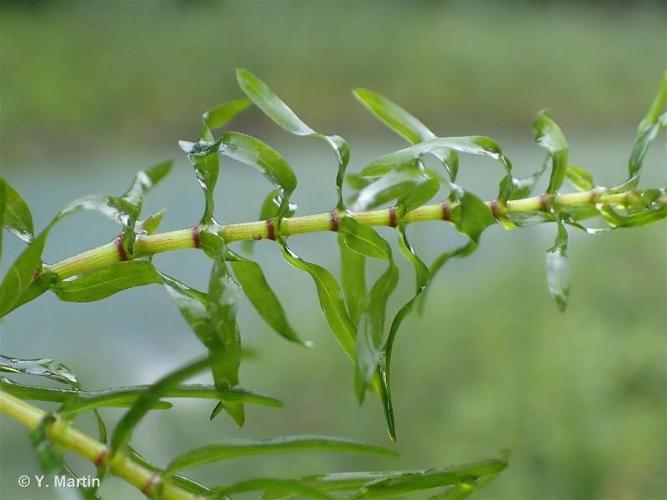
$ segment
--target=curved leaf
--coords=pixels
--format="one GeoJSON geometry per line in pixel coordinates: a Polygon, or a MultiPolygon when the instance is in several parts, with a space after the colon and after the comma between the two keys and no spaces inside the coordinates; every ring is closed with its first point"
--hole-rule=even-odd
{"type": "Polygon", "coordinates": [[[335,135],[327,135],[317,132],[307,125],[260,79],[247,70],[240,68],[237,71],[237,80],[241,88],[254,103],[259,108],[275,123],[288,132],[298,136],[308,136],[318,138],[328,143],[335,152],[338,164],[337,181],[338,203],[337,208],[344,209],[342,190],[346,167],[349,162],[350,153],[348,144],[342,137],[335,135]]]}
{"type": "Polygon", "coordinates": [[[139,171],[136,175],[134,181],[130,187],[122,197],[123,199],[136,206],[140,209],[143,202],[143,198],[147,192],[151,189],[165,177],[169,174],[173,165],[173,160],[165,160],[144,170],[139,171]]]}
{"type": "Polygon", "coordinates": [[[550,294],[555,298],[561,311],[565,311],[570,292],[570,275],[569,262],[567,254],[568,234],[562,222],[557,220],[558,233],[553,246],[546,253],[547,279],[550,294]]]}
{"type": "Polygon", "coordinates": [[[50,359],[22,359],[12,358],[0,355],[0,372],[24,374],[44,377],[57,382],[67,384],[78,388],[79,383],[75,374],[64,364],[50,359]]]}
{"type": "Polygon", "coordinates": [[[280,237],[279,242],[282,254],[286,261],[295,268],[307,272],[311,277],[316,287],[321,308],[324,314],[326,322],[346,354],[354,361],[355,357],[354,349],[356,334],[356,329],[346,309],[342,292],[337,282],[331,273],[322,267],[305,261],[291,251],[284,240],[280,237]]]}
{"type": "Polygon", "coordinates": [[[465,137],[457,137],[435,138],[377,158],[369,163],[362,171],[362,175],[369,172],[387,170],[413,164],[427,154],[442,155],[451,150],[466,154],[486,156],[496,160],[501,163],[505,171],[505,176],[500,184],[499,200],[504,202],[511,197],[514,187],[514,183],[511,174],[512,166],[510,161],[502,152],[501,148],[493,139],[483,136],[469,136],[465,137]]]}
{"type": "Polygon", "coordinates": [[[428,469],[423,471],[407,472],[398,474],[366,484],[359,491],[355,498],[382,498],[400,495],[414,494],[419,491],[428,490],[458,484],[462,481],[466,482],[475,480],[480,477],[495,476],[507,467],[507,463],[503,460],[489,460],[458,466],[428,469]]]}
{"type": "Polygon", "coordinates": [[[360,103],[381,121],[408,141],[414,144],[426,141],[436,137],[423,123],[393,102],[379,94],[364,88],[357,88],[353,90],[353,94],[360,103]]]}
{"type": "Polygon", "coordinates": [[[664,111],[667,104],[667,72],[664,72],[660,87],[646,114],[639,125],[628,164],[630,180],[635,184],[638,179],[639,173],[642,167],[644,158],[650,144],[655,138],[661,130],[667,126],[667,112],[664,111]]]}
{"type": "Polygon", "coordinates": [[[0,209],[3,215],[0,218],[0,230],[4,227],[24,242],[29,243],[34,237],[34,231],[32,215],[26,202],[19,194],[5,179],[0,177],[0,191],[3,196],[0,200],[0,209]]]}
{"type": "Polygon", "coordinates": [[[201,138],[207,141],[214,142],[213,131],[223,127],[233,119],[238,114],[248,108],[251,104],[250,100],[246,98],[239,98],[216,106],[206,111],[202,116],[202,121],[201,138]]]}
{"type": "Polygon", "coordinates": [[[202,144],[183,141],[179,141],[179,146],[186,154],[194,169],[197,180],[203,192],[205,201],[204,213],[199,223],[204,225],[214,223],[214,212],[215,208],[213,196],[219,172],[219,159],[216,151],[207,143],[202,144]]]}
{"type": "Polygon", "coordinates": [[[593,178],[592,174],[588,171],[580,167],[570,165],[567,169],[567,178],[578,190],[583,191],[588,191],[593,189],[596,185],[593,178]]]}
{"type": "Polygon", "coordinates": [[[244,439],[232,440],[221,443],[208,445],[193,449],[173,459],[167,468],[167,472],[174,472],[237,457],[278,452],[299,451],[336,451],[391,456],[397,454],[393,451],[383,447],[363,443],[346,439],[323,436],[291,436],[285,437],[257,440],[244,439]]]}
{"type": "MultiPolygon", "coordinates": [[[[434,133],[415,117],[394,102],[379,94],[364,88],[357,88],[352,92],[356,99],[378,119],[412,144],[416,144],[430,140],[436,137],[434,133]]],[[[452,182],[456,179],[458,165],[458,157],[455,151],[448,149],[432,153],[443,162],[452,182]]]]}
{"type": "Polygon", "coordinates": [[[300,339],[289,323],[279,300],[267,281],[260,265],[253,261],[244,258],[228,250],[226,258],[230,263],[233,273],[244,293],[258,313],[273,330],[287,340],[303,345],[309,345],[300,339]]]}
{"type": "Polygon", "coordinates": [[[556,192],[561,186],[567,175],[568,163],[568,144],[561,130],[548,114],[546,110],[542,110],[538,115],[534,122],[533,127],[535,134],[536,141],[544,148],[548,151],[551,168],[551,173],[547,193],[552,194],[556,192]]]}
{"type": "Polygon", "coordinates": [[[363,312],[361,328],[357,332],[356,344],[355,379],[355,388],[358,400],[362,402],[368,386],[377,369],[383,340],[386,309],[389,298],[395,289],[398,281],[399,271],[393,259],[391,248],[387,242],[372,228],[361,224],[349,217],[344,217],[340,222],[339,231],[344,240],[344,244],[348,249],[368,257],[378,258],[387,261],[387,268],[373,285],[368,295],[368,304],[363,312]]]}
{"type": "Polygon", "coordinates": [[[221,137],[218,147],[220,153],[257,169],[273,184],[281,190],[281,206],[277,212],[276,216],[279,220],[289,211],[289,197],[297,186],[297,179],[291,167],[277,151],[262,141],[252,136],[238,132],[226,132],[221,137]]]}
{"type": "Polygon", "coordinates": [[[51,289],[61,300],[69,302],[90,302],[100,300],[124,290],[135,287],[162,283],[160,275],[150,262],[137,260],[117,263],[72,278],[67,280],[59,281],[52,285],[51,289]]]}

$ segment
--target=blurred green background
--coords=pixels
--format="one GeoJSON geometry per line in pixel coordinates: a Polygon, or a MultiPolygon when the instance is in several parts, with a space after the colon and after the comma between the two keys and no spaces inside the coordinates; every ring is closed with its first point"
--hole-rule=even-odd
{"type": "MultiPolygon", "coordinates": [[[[499,140],[521,174],[528,174],[542,162],[543,152],[532,142],[531,118],[547,105],[570,141],[572,162],[592,169],[601,185],[623,180],[635,128],[654,94],[666,63],[664,3],[456,2],[4,2],[1,8],[0,155],[2,173],[30,202],[38,228],[70,200],[89,193],[122,193],[135,171],[169,156],[177,159],[173,174],[147,200],[145,211],[168,208],[164,229],[183,227],[197,221],[202,205],[199,188],[175,140],[196,138],[202,110],[239,95],[233,69],[243,65],[263,78],[315,129],[345,135],[352,147],[352,168],[404,144],[379,125],[351,98],[350,88],[365,85],[401,103],[442,135],[486,134],[499,140]]],[[[191,476],[213,485],[256,475],[290,476],[337,470],[423,468],[493,457],[506,447],[513,453],[510,468],[476,498],[513,499],[654,499],[666,497],[667,360],[667,239],[663,225],[596,237],[571,234],[573,291],[570,309],[561,315],[546,291],[543,254],[556,233],[550,225],[509,233],[496,226],[486,233],[481,250],[469,259],[453,262],[437,279],[423,315],[409,318],[399,335],[394,364],[399,459],[314,454],[266,457],[200,468],[191,476]]],[[[224,438],[323,433],[388,444],[380,409],[373,397],[360,409],[353,400],[351,367],[323,323],[310,278],[286,266],[273,243],[261,242],[255,251],[299,332],[317,344],[307,351],[278,339],[244,302],[239,315],[245,343],[255,353],[242,368],[242,386],[283,399],[285,410],[249,408],[246,427],[240,431],[223,417],[209,423],[210,404],[182,401],[171,411],[149,415],[134,437],[138,449],[161,466],[186,449],[224,438]]],[[[156,286],[128,291],[100,304],[62,304],[49,295],[12,314],[1,325],[1,353],[20,357],[51,357],[67,363],[90,389],[150,382],[203,352],[164,291],[156,286]]],[[[289,136],[253,110],[234,124],[268,141],[286,156],[300,177],[295,198],[301,214],[330,210],[335,201],[333,156],[321,142],[289,136]]],[[[253,171],[225,161],[216,197],[219,221],[253,220],[270,185],[253,171]]],[[[0,497],[8,499],[53,498],[53,491],[17,488],[16,476],[39,470],[24,429],[3,418],[1,422],[0,497]]],[[[83,214],[60,225],[47,245],[48,262],[110,240],[118,229],[93,214],[83,214]]],[[[210,262],[193,251],[156,256],[158,266],[193,285],[204,287],[210,262]]],[[[416,246],[428,261],[462,240],[450,227],[429,222],[409,229],[416,246]]],[[[333,234],[294,237],[292,246],[304,257],[336,270],[333,234]]],[[[464,159],[461,183],[485,197],[492,196],[500,172],[483,161],[464,159]]],[[[644,185],[666,186],[665,149],[661,139],[647,159],[644,185]]],[[[117,479],[109,479],[101,490],[107,498],[140,498],[139,494],[117,479]]],[[[392,304],[395,308],[410,295],[412,270],[402,262],[403,285],[392,304]]],[[[7,237],[3,270],[21,248],[7,237]]],[[[110,423],[119,419],[120,411],[104,411],[110,423]]],[[[81,419],[82,428],[93,431],[92,421],[81,419]]],[[[75,459],[80,471],[92,470],[75,459]]]]}

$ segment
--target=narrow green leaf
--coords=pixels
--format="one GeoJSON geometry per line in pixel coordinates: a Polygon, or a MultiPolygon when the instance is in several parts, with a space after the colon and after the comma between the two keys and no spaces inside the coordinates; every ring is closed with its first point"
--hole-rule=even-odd
{"type": "Polygon", "coordinates": [[[372,209],[389,202],[394,202],[402,197],[406,196],[418,189],[425,183],[430,183],[431,179],[423,174],[424,173],[412,163],[394,168],[393,169],[370,183],[357,193],[354,199],[353,210],[358,211],[372,209]]]}
{"type": "MultiPolygon", "coordinates": [[[[237,386],[239,381],[239,370],[241,358],[241,342],[239,328],[236,319],[237,304],[240,288],[238,283],[229,271],[225,258],[225,248],[223,244],[215,259],[209,281],[207,309],[211,328],[218,341],[214,348],[209,348],[212,358],[212,365],[216,387],[223,389],[229,389],[237,386]]],[[[243,425],[245,419],[243,403],[225,402],[218,403],[225,409],[239,426],[243,425]]],[[[215,409],[210,418],[217,414],[215,409]]]]}
{"type": "Polygon", "coordinates": [[[213,196],[219,172],[219,160],[217,151],[211,148],[210,144],[205,143],[201,144],[184,141],[179,141],[179,145],[185,153],[193,166],[197,180],[203,192],[205,200],[205,208],[201,219],[200,224],[211,224],[214,220],[214,201],[213,196]]]}
{"type": "Polygon", "coordinates": [[[135,231],[139,234],[144,234],[149,235],[155,233],[159,227],[163,219],[165,213],[165,209],[163,209],[150,215],[144,219],[137,222],[135,227],[135,231]]]}
{"type": "Polygon", "coordinates": [[[429,140],[434,138],[435,136],[423,123],[393,102],[379,94],[364,88],[357,88],[353,90],[353,94],[358,101],[382,122],[411,143],[415,144],[429,140]]]}
{"type": "MultiPolygon", "coordinates": [[[[180,312],[190,327],[209,352],[214,381],[219,388],[224,390],[235,386],[238,382],[238,366],[240,362],[240,346],[237,342],[238,328],[223,321],[213,322],[208,295],[183,284],[174,279],[162,274],[162,280],[168,292],[175,301],[180,312]]],[[[225,408],[230,407],[237,425],[242,425],[243,419],[242,406],[234,402],[230,402],[225,408]]],[[[213,417],[217,415],[222,407],[214,409],[213,417]]]]}
{"type": "Polygon", "coordinates": [[[383,340],[386,309],[389,298],[395,289],[398,281],[399,271],[393,260],[391,248],[387,242],[372,228],[361,224],[350,217],[343,217],[340,222],[339,233],[343,236],[345,245],[349,249],[367,257],[378,258],[387,261],[387,268],[373,285],[368,295],[367,308],[364,312],[361,327],[357,332],[356,344],[355,377],[355,388],[358,400],[362,402],[368,386],[377,369],[383,340]]]}
{"type": "Polygon", "coordinates": [[[283,239],[279,237],[278,241],[284,257],[287,262],[295,268],[308,273],[313,280],[317,290],[319,301],[327,323],[341,346],[351,360],[355,360],[355,349],[356,329],[346,309],[343,294],[337,282],[331,273],[322,267],[305,261],[292,252],[283,239]]]}
{"type": "MultiPolygon", "coordinates": [[[[42,387],[16,383],[4,377],[0,377],[0,387],[4,391],[26,400],[31,400],[64,403],[63,408],[58,412],[68,418],[82,412],[103,407],[130,407],[148,386],[138,386],[134,388],[120,388],[116,390],[92,391],[85,391],[78,389],[69,389],[42,387]]],[[[151,409],[168,409],[172,407],[171,403],[160,401],[154,405],[151,409]]]]}
{"type": "Polygon", "coordinates": [[[461,481],[469,481],[482,476],[496,475],[506,468],[507,464],[502,460],[488,460],[459,466],[441,468],[436,468],[412,472],[407,472],[382,479],[364,485],[359,491],[355,498],[381,498],[413,494],[417,492],[452,485],[457,485],[461,481]]]}
{"type": "Polygon", "coordinates": [[[150,190],[165,177],[169,174],[173,165],[173,160],[165,160],[145,170],[142,170],[137,173],[133,182],[122,198],[132,204],[141,208],[145,194],[150,190]]]}
{"type": "Polygon", "coordinates": [[[548,151],[549,158],[551,165],[551,173],[547,193],[555,193],[561,186],[567,175],[568,163],[568,144],[561,130],[548,114],[546,110],[542,110],[538,115],[533,124],[536,141],[544,148],[548,151]]]}
{"type": "Polygon", "coordinates": [[[297,185],[297,180],[291,167],[277,151],[262,141],[252,136],[238,132],[227,132],[222,135],[219,144],[219,153],[234,159],[259,170],[270,182],[284,191],[287,198],[293,192],[297,185]]]}
{"type": "Polygon", "coordinates": [[[458,231],[462,232],[478,243],[482,233],[485,229],[495,223],[495,219],[491,211],[481,199],[469,192],[465,192],[460,199],[460,203],[452,212],[452,219],[458,231]]]}
{"type": "Polygon", "coordinates": [[[247,70],[239,68],[237,72],[237,80],[241,89],[253,102],[260,109],[276,124],[288,132],[298,136],[316,137],[328,143],[335,152],[338,165],[338,171],[336,180],[338,196],[338,209],[344,209],[342,190],[345,172],[350,156],[348,143],[342,137],[335,135],[327,135],[317,132],[307,125],[260,79],[247,70]]]}
{"type": "Polygon", "coordinates": [[[0,319],[14,309],[23,295],[28,289],[32,283],[35,276],[41,268],[42,264],[41,258],[47,238],[55,221],[54,221],[35,238],[34,238],[17,258],[8,270],[0,284],[0,319]]]}
{"type": "Polygon", "coordinates": [[[428,266],[417,256],[416,252],[408,240],[404,225],[399,228],[400,236],[399,240],[399,248],[405,257],[413,266],[415,270],[416,282],[416,292],[419,293],[421,289],[425,287],[430,279],[430,274],[428,266]]]}
{"type": "Polygon", "coordinates": [[[32,215],[26,202],[19,194],[4,178],[0,178],[2,200],[0,200],[0,205],[4,215],[0,219],[0,229],[4,227],[24,242],[29,243],[34,237],[34,231],[32,215]]]}
{"type": "Polygon", "coordinates": [[[238,493],[263,491],[262,499],[273,498],[272,494],[274,495],[278,494],[282,497],[296,495],[300,498],[331,499],[334,498],[312,486],[302,484],[300,480],[288,479],[266,478],[254,478],[235,483],[231,485],[213,489],[213,499],[222,499],[229,498],[229,495],[238,493]]]}
{"type": "Polygon", "coordinates": [[[351,321],[355,327],[359,328],[359,322],[362,314],[366,307],[367,297],[365,271],[365,259],[364,255],[352,250],[346,245],[344,236],[339,234],[337,238],[340,250],[341,264],[340,268],[341,272],[341,283],[346,305],[351,321]]]}
{"type": "MultiPolygon", "coordinates": [[[[352,92],[356,99],[378,119],[413,145],[436,138],[435,134],[416,118],[394,102],[379,94],[364,88],[357,88],[352,92]]],[[[455,180],[458,167],[458,157],[455,151],[448,149],[432,153],[443,162],[452,182],[455,180]]]]}
{"type": "Polygon", "coordinates": [[[152,284],[158,284],[162,282],[160,275],[150,262],[137,260],[133,261],[121,262],[65,280],[56,282],[50,289],[62,300],[69,302],[90,302],[100,300],[127,289],[152,284]]]}
{"type": "Polygon", "coordinates": [[[122,197],[103,195],[90,195],[78,199],[72,202],[61,211],[61,216],[70,215],[82,211],[94,211],[99,213],[111,220],[124,226],[128,226],[132,224],[132,220],[137,218],[139,214],[137,207],[122,197]]]}
{"type": "Polygon", "coordinates": [[[64,364],[47,358],[41,359],[20,359],[8,357],[0,355],[0,372],[34,375],[47,378],[54,381],[74,386],[78,386],[78,380],[74,373],[64,364]]]}
{"type": "Polygon", "coordinates": [[[561,311],[565,310],[570,292],[570,273],[569,262],[567,254],[568,234],[563,223],[559,219],[557,222],[558,231],[553,247],[547,250],[546,255],[547,281],[550,294],[555,298],[561,311]]]}
{"type": "Polygon", "coordinates": [[[384,155],[372,161],[364,167],[362,173],[391,169],[412,164],[428,154],[440,156],[450,150],[465,154],[478,155],[489,157],[500,162],[505,171],[505,176],[501,182],[500,187],[499,199],[504,202],[510,198],[514,184],[511,174],[512,166],[510,161],[502,152],[501,148],[493,139],[483,136],[470,136],[466,137],[458,137],[434,138],[395,152],[384,155]]]}
{"type": "Polygon", "coordinates": [[[580,167],[570,165],[567,169],[567,178],[578,190],[583,191],[588,191],[593,189],[596,185],[593,178],[592,174],[588,171],[580,167]]]}
{"type": "Polygon", "coordinates": [[[644,158],[650,144],[657,136],[659,132],[667,126],[667,112],[664,111],[667,104],[667,70],[663,76],[658,92],[651,104],[647,113],[639,124],[629,161],[629,178],[635,185],[638,180],[639,173],[642,167],[644,158]]]}
{"type": "Polygon", "coordinates": [[[210,366],[210,359],[207,357],[186,365],[179,369],[168,374],[160,379],[141,395],[127,413],[125,413],[114,429],[111,439],[111,448],[114,452],[122,447],[130,441],[134,429],[156,403],[158,403],[163,396],[178,386],[181,382],[198,374],[210,366]]]}
{"type": "Polygon", "coordinates": [[[167,468],[167,472],[173,472],[238,457],[278,452],[301,451],[336,451],[390,456],[397,454],[393,451],[383,447],[340,438],[321,436],[291,436],[259,440],[239,439],[205,446],[193,449],[173,459],[167,468]]]}
{"type": "Polygon", "coordinates": [[[279,299],[268,283],[260,265],[253,261],[244,258],[228,250],[226,258],[230,263],[233,273],[244,293],[258,313],[273,330],[287,340],[303,345],[309,345],[300,339],[289,323],[279,299]]]}
{"type": "Polygon", "coordinates": [[[238,114],[248,108],[251,104],[250,100],[246,98],[239,98],[216,106],[206,111],[202,116],[202,121],[201,138],[206,141],[215,142],[213,131],[223,127],[233,119],[238,114]]]}

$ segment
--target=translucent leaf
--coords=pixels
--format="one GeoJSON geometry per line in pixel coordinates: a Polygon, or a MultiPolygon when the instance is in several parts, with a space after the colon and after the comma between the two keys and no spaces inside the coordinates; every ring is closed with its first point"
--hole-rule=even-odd
{"type": "Polygon", "coordinates": [[[564,311],[567,305],[570,292],[570,271],[569,262],[567,254],[568,233],[560,219],[557,223],[558,231],[554,244],[546,253],[547,281],[550,294],[555,298],[560,310],[564,311]]]}
{"type": "Polygon", "coordinates": [[[0,200],[1,209],[3,210],[3,215],[0,219],[0,229],[4,227],[24,242],[29,243],[34,237],[34,230],[32,216],[29,208],[26,202],[12,186],[4,179],[0,177],[0,184],[3,187],[2,192],[4,200],[0,200]]]}
{"type": "Polygon", "coordinates": [[[150,215],[144,219],[137,222],[135,227],[135,231],[139,234],[143,234],[148,235],[154,234],[158,229],[163,219],[165,212],[165,208],[150,215]]]}
{"type": "Polygon", "coordinates": [[[51,224],[32,240],[9,268],[0,284],[0,318],[4,317],[7,313],[13,310],[19,301],[22,295],[27,291],[31,284],[35,275],[41,270],[42,263],[41,259],[45,244],[51,229],[56,220],[54,220],[51,224]]]}
{"type": "MultiPolygon", "coordinates": [[[[388,127],[414,145],[423,142],[436,138],[435,134],[416,118],[394,102],[379,94],[364,88],[357,88],[352,92],[358,101],[376,117],[388,127]]],[[[444,163],[452,182],[455,180],[458,167],[458,158],[456,152],[452,150],[447,149],[440,151],[436,151],[432,153],[444,163]]]]}
{"type": "Polygon", "coordinates": [[[77,378],[71,370],[64,364],[50,359],[27,359],[27,360],[8,357],[0,355],[0,372],[24,374],[44,377],[57,382],[74,386],[78,386],[78,382],[77,378]]]}
{"type": "Polygon", "coordinates": [[[160,275],[150,262],[137,260],[117,263],[65,280],[59,281],[52,285],[51,289],[61,300],[69,302],[90,302],[100,300],[127,289],[152,284],[158,284],[162,282],[160,275]]]}
{"type": "Polygon", "coordinates": [[[203,192],[205,200],[205,205],[204,212],[200,221],[201,224],[210,224],[214,222],[214,211],[215,209],[213,196],[219,172],[219,161],[217,150],[206,143],[201,144],[184,141],[179,141],[179,145],[185,153],[193,166],[197,180],[203,192]]]}
{"type": "Polygon", "coordinates": [[[237,69],[237,80],[241,88],[252,101],[275,123],[286,131],[295,135],[302,136],[316,137],[328,143],[335,152],[338,164],[338,172],[336,181],[338,194],[338,209],[344,209],[342,187],[346,169],[350,155],[348,143],[341,137],[336,135],[327,135],[317,132],[307,125],[260,79],[245,69],[237,69]]]}
{"type": "Polygon", "coordinates": [[[208,357],[196,361],[166,375],[153,384],[138,398],[129,411],[125,413],[114,429],[111,439],[111,447],[113,451],[118,450],[130,441],[134,429],[152,408],[157,403],[168,393],[176,387],[183,381],[196,375],[211,366],[208,357]]]}
{"type": "Polygon", "coordinates": [[[239,98],[216,106],[206,111],[202,116],[202,121],[201,138],[207,141],[214,142],[213,131],[223,127],[227,124],[238,114],[246,109],[251,105],[251,101],[246,98],[239,98]]]}
{"type": "Polygon", "coordinates": [[[220,153],[257,169],[271,182],[277,187],[281,188],[288,196],[295,190],[297,183],[296,176],[289,165],[277,151],[262,141],[252,136],[238,132],[225,132],[221,138],[218,149],[220,153]]]}
{"type": "Polygon", "coordinates": [[[386,448],[345,439],[322,436],[290,436],[285,437],[257,440],[244,439],[232,440],[221,443],[208,445],[191,450],[173,459],[167,468],[167,472],[173,472],[238,457],[279,452],[300,451],[334,451],[380,455],[396,455],[393,451],[386,448]]]}
{"type": "Polygon", "coordinates": [[[139,216],[138,208],[130,202],[121,197],[102,195],[90,195],[78,199],[66,206],[61,213],[63,216],[72,214],[81,211],[94,211],[99,213],[111,220],[125,226],[130,225],[132,220],[139,216]]]}
{"type": "Polygon", "coordinates": [[[435,138],[380,157],[367,164],[362,173],[382,169],[391,169],[412,164],[428,154],[441,155],[451,150],[466,154],[486,156],[501,162],[506,174],[500,188],[499,198],[503,202],[510,198],[514,184],[511,175],[512,164],[502,152],[500,147],[493,139],[483,136],[469,136],[462,137],[435,138]]]}
{"type": "Polygon", "coordinates": [[[542,110],[538,115],[533,125],[536,141],[544,148],[548,151],[551,168],[551,173],[547,193],[555,193],[561,186],[567,175],[568,161],[568,144],[561,130],[555,122],[551,119],[546,110],[542,110]]]}
{"type": "Polygon", "coordinates": [[[567,178],[578,190],[583,191],[588,191],[593,189],[596,185],[593,178],[592,174],[588,171],[580,167],[570,165],[567,169],[567,178]]]}
{"type": "MultiPolygon", "coordinates": [[[[236,366],[240,361],[240,350],[237,354],[232,350],[229,364],[222,359],[225,354],[226,347],[221,335],[216,330],[211,318],[208,296],[204,293],[189,287],[163,274],[162,279],[167,290],[175,301],[180,312],[190,327],[204,345],[208,349],[215,383],[222,389],[227,389],[238,383],[238,379],[233,384],[230,380],[230,374],[233,381],[236,366]]],[[[238,404],[229,403],[237,423],[241,424],[243,420],[241,411],[238,404]]],[[[218,412],[214,410],[214,417],[218,412]]]]}
{"type": "Polygon", "coordinates": [[[417,168],[413,165],[404,165],[390,171],[367,185],[356,194],[353,207],[354,211],[360,211],[375,208],[389,202],[395,201],[410,194],[420,186],[425,183],[429,183],[431,179],[425,176],[422,171],[417,168]]]}
{"type": "Polygon", "coordinates": [[[629,161],[629,173],[630,179],[634,181],[638,176],[643,163],[644,158],[650,144],[655,138],[661,130],[667,126],[667,112],[664,111],[667,104],[667,72],[664,72],[660,87],[646,114],[639,125],[629,161]]]}
{"type": "MultiPolygon", "coordinates": [[[[209,348],[211,355],[212,367],[216,386],[222,389],[228,389],[237,386],[239,381],[239,371],[241,356],[241,342],[239,329],[236,319],[237,300],[240,294],[240,287],[228,269],[224,256],[224,246],[215,258],[209,281],[207,309],[211,328],[218,341],[209,348]]],[[[230,403],[221,401],[220,405],[228,412],[240,427],[245,421],[243,403],[230,403]]],[[[215,409],[211,418],[216,414],[215,409]]]]}
{"type": "Polygon", "coordinates": [[[168,175],[173,165],[173,160],[166,160],[144,170],[139,171],[136,175],[134,181],[130,187],[122,197],[130,203],[140,208],[143,202],[143,198],[147,192],[168,175]]]}

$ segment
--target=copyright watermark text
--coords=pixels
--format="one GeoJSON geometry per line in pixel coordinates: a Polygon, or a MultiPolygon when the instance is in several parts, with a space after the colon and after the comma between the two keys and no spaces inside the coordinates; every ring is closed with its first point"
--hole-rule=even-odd
{"type": "Polygon", "coordinates": [[[79,477],[73,477],[65,475],[55,475],[51,476],[45,475],[24,475],[18,476],[17,481],[19,487],[24,488],[34,487],[35,488],[88,488],[100,486],[100,478],[88,475],[79,477]]]}

